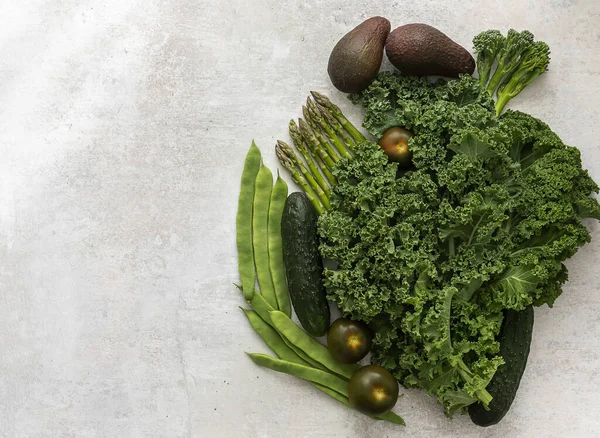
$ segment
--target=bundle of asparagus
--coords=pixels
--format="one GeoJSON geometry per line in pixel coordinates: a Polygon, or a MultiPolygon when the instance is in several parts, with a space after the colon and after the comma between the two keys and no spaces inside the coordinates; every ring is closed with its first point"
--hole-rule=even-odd
{"type": "Polygon", "coordinates": [[[336,181],[332,171],[336,163],[343,157],[351,157],[356,143],[363,142],[365,138],[342,113],[339,107],[332,103],[329,98],[317,92],[311,91],[312,99],[307,97],[307,103],[302,109],[304,118],[300,118],[298,123],[291,119],[289,126],[289,131],[295,147],[300,156],[295,153],[294,149],[281,140],[277,141],[276,154],[282,166],[289,171],[293,179],[305,192],[319,214],[330,208],[331,187],[336,181]]]}

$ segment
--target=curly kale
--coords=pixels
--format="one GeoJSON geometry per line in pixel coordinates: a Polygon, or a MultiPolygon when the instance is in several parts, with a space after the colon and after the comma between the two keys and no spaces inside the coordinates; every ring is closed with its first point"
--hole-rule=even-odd
{"type": "Polygon", "coordinates": [[[331,209],[318,218],[322,257],[336,261],[336,268],[324,270],[328,298],[337,304],[344,315],[370,323],[374,331],[373,361],[391,370],[403,385],[424,388],[441,402],[449,416],[475,402],[489,403],[490,396],[485,389],[502,360],[497,339],[504,310],[554,303],[568,274],[563,262],[591,238],[581,219],[600,218],[600,204],[589,196],[599,188],[582,167],[578,149],[565,145],[545,123],[519,111],[508,111],[498,119],[490,96],[477,79],[465,76],[458,81],[429,83],[425,80],[383,72],[370,86],[352,99],[366,108],[364,127],[377,137],[390,126],[405,126],[415,133],[409,144],[413,153],[414,169],[401,173],[374,142],[357,144],[355,157],[342,159],[333,171],[338,182],[332,190],[331,209]]]}

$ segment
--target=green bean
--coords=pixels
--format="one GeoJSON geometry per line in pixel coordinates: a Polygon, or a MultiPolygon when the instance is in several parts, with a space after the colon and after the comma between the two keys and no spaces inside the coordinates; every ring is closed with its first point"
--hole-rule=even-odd
{"type": "Polygon", "coordinates": [[[283,313],[276,311],[271,311],[269,314],[274,328],[284,337],[314,360],[321,364],[331,371],[349,380],[354,373],[360,368],[358,364],[342,364],[335,360],[326,347],[325,347],[305,332],[283,313]]]}
{"type": "Polygon", "coordinates": [[[262,295],[256,292],[251,299],[250,304],[253,310],[269,325],[273,326],[271,319],[270,312],[274,310],[272,306],[268,303],[262,295]]]}
{"type": "Polygon", "coordinates": [[[269,207],[273,183],[273,179],[271,171],[263,164],[260,168],[255,181],[255,190],[253,210],[253,242],[256,271],[261,293],[267,302],[274,308],[278,308],[270,272],[268,246],[268,221],[269,207]]]}
{"type": "MultiPolygon", "coordinates": [[[[350,405],[348,397],[328,387],[316,383],[312,383],[316,388],[324,392],[331,397],[340,402],[346,406],[352,409],[350,405]]],[[[371,417],[378,420],[382,420],[390,422],[397,424],[404,425],[405,423],[403,419],[398,415],[391,411],[379,416],[371,417]]]]}
{"type": "MultiPolygon", "coordinates": [[[[265,300],[260,294],[256,293],[251,300],[250,304],[253,309],[260,317],[264,321],[272,327],[275,328],[272,322],[270,314],[274,309],[265,300]]],[[[323,370],[328,370],[323,365],[313,359],[282,335],[279,334],[286,345],[295,352],[296,355],[309,364],[314,367],[323,370]]],[[[294,324],[292,320],[289,321],[294,324]]]]}
{"type": "Polygon", "coordinates": [[[388,412],[382,415],[375,417],[376,418],[382,420],[388,421],[396,424],[405,425],[404,419],[392,411],[388,411],[388,412]]]}
{"type": "Polygon", "coordinates": [[[281,227],[282,217],[284,205],[288,194],[288,187],[286,183],[280,176],[278,171],[277,179],[271,194],[268,222],[268,249],[270,269],[271,276],[278,308],[287,315],[291,316],[291,304],[285,274],[283,257],[281,227]]]}
{"type": "Polygon", "coordinates": [[[253,206],[255,190],[255,182],[261,163],[261,154],[259,149],[253,141],[251,146],[247,154],[242,175],[241,184],[236,221],[236,237],[238,256],[238,263],[244,299],[250,301],[254,292],[255,280],[254,254],[252,233],[253,219],[253,206]]]}
{"type": "Polygon", "coordinates": [[[254,311],[252,310],[241,308],[248,319],[251,325],[260,337],[264,340],[267,345],[280,359],[308,366],[310,365],[303,360],[286,344],[278,333],[254,311]]]}
{"type": "Polygon", "coordinates": [[[327,368],[318,362],[313,359],[298,347],[295,345],[282,335],[280,335],[288,347],[294,351],[296,355],[300,357],[303,361],[307,363],[314,368],[318,369],[323,371],[330,372],[327,368]]]}
{"type": "MultiPolygon", "coordinates": [[[[271,349],[282,359],[310,368],[311,367],[304,364],[314,362],[323,368],[321,364],[304,353],[305,357],[310,360],[303,360],[298,353],[302,351],[281,334],[276,332],[272,327],[272,315],[278,320],[278,316],[273,314],[285,315],[280,312],[274,311],[259,293],[254,293],[251,304],[255,311],[243,309],[249,319],[252,317],[251,324],[271,349]],[[281,340],[285,345],[281,347],[281,340]],[[278,339],[273,335],[277,335],[278,339]],[[289,350],[285,350],[286,346],[289,350]]],[[[350,407],[347,395],[347,382],[343,387],[339,385],[334,387],[330,385],[319,382],[312,381],[313,385],[333,398],[350,407]]],[[[391,411],[383,415],[375,418],[391,422],[397,424],[404,424],[404,420],[396,414],[391,411]]],[[[334,377],[333,381],[345,381],[326,369],[317,369],[313,367],[314,371],[319,371],[334,377]]],[[[290,324],[296,325],[290,318],[290,324]]],[[[321,348],[325,348],[321,344],[317,343],[321,348]]],[[[265,366],[261,362],[257,365],[265,366]]],[[[360,367],[356,365],[356,370],[360,367]]]]}
{"type": "Polygon", "coordinates": [[[347,382],[331,373],[324,371],[282,360],[273,358],[270,356],[262,354],[248,353],[255,364],[280,372],[292,375],[327,387],[339,393],[347,396],[348,392],[348,384],[347,382]]]}
{"type": "Polygon", "coordinates": [[[348,399],[345,395],[341,394],[334,390],[326,386],[324,386],[320,384],[312,382],[313,385],[318,389],[324,392],[331,397],[349,407],[350,407],[348,399]]]}
{"type": "Polygon", "coordinates": [[[303,352],[295,347],[286,339],[281,337],[279,333],[269,324],[263,320],[257,312],[253,310],[245,309],[240,307],[244,312],[250,323],[258,334],[278,357],[284,360],[307,366],[311,366],[323,370],[327,370],[323,366],[315,362],[303,352]]]}

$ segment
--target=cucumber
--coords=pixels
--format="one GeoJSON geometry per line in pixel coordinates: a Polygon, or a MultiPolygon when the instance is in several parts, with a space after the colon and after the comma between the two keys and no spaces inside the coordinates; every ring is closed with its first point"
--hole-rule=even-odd
{"type": "Polygon", "coordinates": [[[499,335],[500,353],[506,363],[500,366],[486,388],[493,398],[489,405],[488,411],[479,403],[470,406],[468,412],[473,423],[484,427],[496,424],[503,418],[508,411],[514,399],[526,366],[532,337],[534,318],[533,306],[529,306],[523,311],[506,310],[499,335]]]}
{"type": "Polygon", "coordinates": [[[327,332],[330,322],[330,313],[323,282],[323,264],[318,250],[317,215],[313,206],[304,193],[294,192],[289,195],[284,206],[281,231],[284,263],[290,298],[299,321],[304,329],[312,336],[322,336],[327,332]]]}

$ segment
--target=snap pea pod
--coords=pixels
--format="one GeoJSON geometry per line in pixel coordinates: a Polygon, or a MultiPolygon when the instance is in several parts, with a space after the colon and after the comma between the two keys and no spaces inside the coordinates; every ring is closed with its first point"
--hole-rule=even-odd
{"type": "Polygon", "coordinates": [[[257,333],[265,342],[270,349],[281,359],[303,365],[309,366],[310,365],[303,360],[284,342],[280,335],[253,310],[241,308],[248,319],[251,325],[257,333]]]}
{"type": "Polygon", "coordinates": [[[284,337],[314,360],[324,366],[331,371],[349,380],[354,373],[361,367],[356,364],[342,364],[335,360],[326,347],[321,344],[305,332],[282,312],[272,311],[269,314],[274,328],[284,337]]]}
{"type": "Polygon", "coordinates": [[[278,309],[277,303],[270,271],[268,249],[268,218],[270,201],[273,183],[273,179],[271,171],[263,164],[260,168],[256,177],[253,211],[252,233],[254,253],[255,266],[261,293],[265,299],[273,308],[278,309]]]}
{"type": "MultiPolygon", "coordinates": [[[[253,309],[260,317],[264,321],[271,326],[274,327],[269,313],[275,310],[266,301],[262,295],[255,293],[250,303],[250,304],[253,309]]],[[[327,370],[327,368],[317,361],[313,359],[297,346],[292,343],[285,337],[281,335],[283,341],[291,350],[305,362],[306,362],[315,368],[323,370],[327,370]]],[[[295,325],[295,324],[290,318],[290,322],[295,325]]]]}
{"type": "Polygon", "coordinates": [[[348,383],[342,379],[329,372],[315,369],[311,367],[297,364],[279,359],[276,359],[268,355],[252,353],[247,353],[256,364],[276,371],[292,375],[327,387],[339,393],[347,396],[348,392],[348,383]]]}
{"type": "Polygon", "coordinates": [[[268,219],[268,252],[271,277],[278,308],[287,315],[291,317],[291,304],[285,274],[282,246],[281,225],[283,211],[288,192],[288,187],[285,181],[280,177],[278,172],[277,178],[271,194],[268,219]]]}
{"type": "Polygon", "coordinates": [[[252,233],[253,219],[253,206],[255,190],[255,180],[260,168],[261,160],[261,154],[259,149],[253,141],[246,157],[242,175],[240,193],[238,201],[238,207],[236,219],[236,239],[238,254],[238,264],[244,298],[248,301],[251,300],[254,291],[255,277],[254,254],[252,233]]]}

